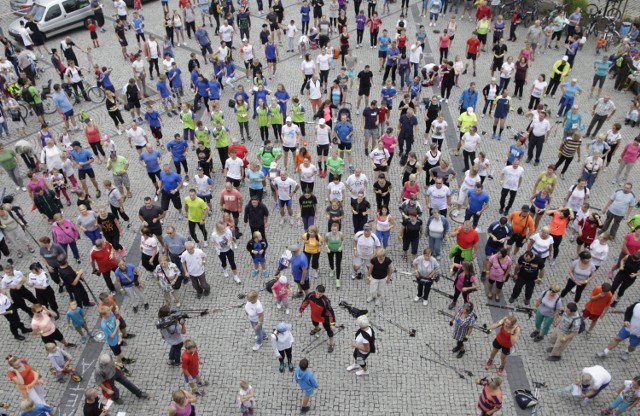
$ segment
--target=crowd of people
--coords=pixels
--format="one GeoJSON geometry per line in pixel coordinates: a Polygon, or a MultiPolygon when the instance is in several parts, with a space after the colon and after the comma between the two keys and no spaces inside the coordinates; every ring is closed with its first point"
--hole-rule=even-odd
{"type": "MultiPolygon", "coordinates": [[[[70,36],[63,39],[58,50],[50,48],[32,17],[19,29],[24,48],[4,37],[5,56],[0,58],[0,86],[3,90],[0,129],[16,140],[14,148],[0,141],[0,164],[17,191],[4,199],[0,211],[0,255],[4,257],[0,309],[16,341],[38,334],[60,382],[74,373],[70,337],[77,331],[81,345],[96,337],[92,327],[96,314],[110,352],[99,357],[95,387],[85,391],[84,416],[106,415],[104,398],[123,404],[116,382],[142,400],[150,396],[128,379],[136,359],[125,354],[126,340],[134,337],[122,315],[143,313],[163,294],[158,319],[169,319],[172,309],[210,295],[219,282],[210,283],[207,277],[219,270],[236,285],[254,285],[258,276],[270,283],[275,309],[256,290],[248,291],[244,308],[255,338],[254,353],[269,339],[281,373],[288,369],[303,392],[301,412],[306,413],[318,384],[307,357],[294,366],[291,309],[311,309],[312,337],[327,332],[327,354],[341,347],[335,342],[336,316],[330,301],[332,286],[339,291],[344,277],[369,283],[362,299],[376,307],[395,300],[386,295],[396,269],[409,269],[418,286],[414,301],[428,307],[432,287],[442,274],[454,282],[449,307],[456,357],[462,359],[474,326],[481,283],[489,300],[517,305],[536,314],[532,342],[548,339],[548,361],[560,361],[571,340],[583,332],[590,337],[599,319],[617,305],[640,273],[640,219],[634,187],[640,139],[634,132],[640,112],[639,96],[615,105],[607,78],[615,78],[614,90],[639,92],[629,73],[640,67],[637,24],[607,57],[600,38],[593,60],[582,36],[583,11],[560,12],[544,27],[539,19],[522,29],[522,11],[501,17],[495,4],[465,2],[460,19],[457,5],[439,0],[423,1],[419,22],[408,21],[409,1],[402,0],[398,21],[391,21],[387,0],[379,11],[376,1],[354,1],[351,13],[345,0],[308,0],[285,9],[281,0],[258,4],[180,0],[175,10],[161,2],[162,23],[145,22],[139,0],[130,12],[124,0],[113,2],[118,16],[113,33],[107,30],[101,0],[90,1],[96,17],[88,27],[93,48],[82,49],[70,36]],[[51,98],[64,124],[57,133],[50,126],[58,116],[45,115],[34,52],[48,52],[61,81],[52,85],[51,98]],[[80,106],[92,73],[106,95],[104,108],[114,126],[92,120],[80,106]],[[589,94],[593,107],[580,109],[575,100],[588,86],[575,70],[577,57],[595,71],[589,94]],[[118,41],[129,76],[122,77],[98,51],[107,43],[118,41]],[[279,67],[286,58],[301,70],[302,86],[289,94],[279,67]],[[140,230],[140,265],[131,263],[122,244],[127,230],[140,230]],[[18,100],[26,101],[38,120],[39,130],[27,139],[18,100]],[[478,86],[479,58],[491,56],[490,82],[478,86]],[[508,141],[507,120],[525,118],[527,129],[508,141]],[[558,142],[558,160],[541,169],[543,153],[558,142]],[[487,177],[499,181],[500,201],[493,200],[485,189],[487,177]],[[589,204],[592,191],[607,192],[606,204],[599,210],[589,204]],[[535,61],[541,53],[555,55],[550,74],[535,61]],[[430,63],[428,39],[437,39],[440,60],[430,63]],[[488,115],[493,118],[488,144],[478,124],[488,115]],[[145,174],[152,186],[134,193],[132,182],[145,174]],[[550,269],[569,276],[564,288],[546,274],[550,269]],[[502,166],[492,166],[488,147],[500,148],[502,166]],[[202,50],[181,62],[181,43],[202,50]],[[571,261],[568,270],[555,265],[566,236],[562,257],[571,261]],[[566,174],[576,180],[565,195],[559,193],[566,174]],[[608,260],[612,240],[622,246],[614,262],[608,260]],[[39,237],[29,232],[29,222],[48,227],[39,237]],[[481,228],[487,233],[483,262],[479,258],[481,228]],[[264,331],[265,320],[280,321],[271,335],[264,331]],[[468,25],[473,31],[468,39],[453,40],[468,25]],[[524,189],[525,174],[536,179],[532,190],[524,189]],[[609,185],[601,178],[608,169],[616,170],[609,185]],[[78,67],[80,50],[85,52],[88,68],[78,67]],[[449,102],[453,88],[462,90],[457,103],[449,102]],[[130,54],[128,46],[134,35],[139,52],[130,54]],[[528,105],[515,111],[516,101],[528,96],[528,105]],[[61,315],[68,321],[68,331],[56,324],[61,315]],[[30,202],[41,218],[22,209],[30,202]],[[269,248],[287,247],[282,256],[269,248]],[[581,166],[569,172],[574,157],[581,166]],[[184,293],[190,282],[196,295],[184,293]],[[220,262],[206,262],[214,252],[220,262]],[[115,295],[128,298],[120,306],[115,295]],[[278,263],[275,276],[268,269],[278,263]]],[[[200,373],[198,348],[183,319],[159,330],[170,348],[167,364],[182,369],[186,388],[172,392],[169,415],[190,415],[208,383],[200,373]]],[[[482,415],[496,414],[502,406],[501,384],[508,356],[522,336],[517,317],[511,314],[488,328],[498,330],[484,369],[491,371],[500,352],[495,378],[477,381],[484,387],[477,406],[482,415]]],[[[54,412],[45,397],[42,378],[23,357],[9,356],[9,375],[21,396],[20,410],[27,416],[54,412]]],[[[366,316],[360,316],[352,345],[354,362],[346,368],[361,378],[370,374],[367,359],[375,350],[375,331],[366,316]]],[[[621,330],[597,356],[603,359],[624,340],[631,342],[620,358],[626,361],[640,342],[640,305],[627,306],[621,330]]],[[[611,375],[600,365],[582,370],[582,405],[586,405],[611,382],[611,375]]],[[[640,381],[630,376],[603,414],[619,414],[639,402],[640,381]]],[[[236,404],[243,415],[253,414],[258,393],[246,379],[241,381],[236,404]]]]}

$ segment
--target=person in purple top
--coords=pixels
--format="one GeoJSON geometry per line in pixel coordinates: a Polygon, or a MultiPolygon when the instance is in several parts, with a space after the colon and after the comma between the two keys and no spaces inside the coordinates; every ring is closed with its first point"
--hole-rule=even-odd
{"type": "MultiPolygon", "coordinates": [[[[360,10],[356,17],[357,40],[356,44],[356,48],[362,47],[363,37],[364,30],[367,18],[364,13],[364,10],[360,10]]],[[[360,1],[354,1],[354,7],[359,8],[360,1]]]]}

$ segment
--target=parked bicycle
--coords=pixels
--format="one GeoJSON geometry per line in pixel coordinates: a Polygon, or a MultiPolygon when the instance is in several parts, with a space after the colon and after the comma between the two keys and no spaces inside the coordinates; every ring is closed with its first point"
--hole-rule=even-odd
{"type": "Polygon", "coordinates": [[[554,2],[554,8],[547,15],[542,21],[542,27],[545,27],[552,23],[556,17],[560,12],[561,11],[565,11],[566,5],[562,3],[556,2],[554,2]]]}
{"type": "Polygon", "coordinates": [[[620,20],[622,17],[622,11],[617,7],[616,3],[620,2],[620,0],[608,0],[607,3],[611,7],[600,8],[599,4],[593,3],[589,3],[586,8],[585,12],[590,16],[593,15],[604,14],[605,17],[611,17],[615,20],[620,20]],[[607,8],[606,13],[605,12],[604,8],[607,8]]]}

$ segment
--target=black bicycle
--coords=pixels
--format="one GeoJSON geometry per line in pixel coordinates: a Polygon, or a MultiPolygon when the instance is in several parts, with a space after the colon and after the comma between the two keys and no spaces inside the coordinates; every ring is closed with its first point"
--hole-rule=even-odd
{"type": "Polygon", "coordinates": [[[616,3],[620,2],[620,0],[608,0],[607,4],[608,2],[612,6],[609,8],[606,7],[601,9],[599,5],[595,3],[589,3],[586,8],[585,12],[586,12],[588,16],[602,14],[606,17],[611,17],[616,21],[622,19],[622,12],[619,8],[615,6],[615,2],[616,3]]]}

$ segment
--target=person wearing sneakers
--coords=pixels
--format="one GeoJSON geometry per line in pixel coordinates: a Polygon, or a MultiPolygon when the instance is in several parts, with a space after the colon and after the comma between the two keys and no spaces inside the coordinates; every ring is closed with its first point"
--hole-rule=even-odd
{"type": "Polygon", "coordinates": [[[535,319],[535,330],[529,335],[536,342],[541,342],[548,333],[552,324],[553,323],[558,321],[563,310],[562,298],[558,295],[562,287],[558,284],[552,284],[549,289],[544,291],[540,297],[536,300],[535,305],[536,312],[535,319]]]}
{"type": "Polygon", "coordinates": [[[626,351],[624,351],[621,357],[622,361],[627,361],[631,352],[634,352],[637,346],[640,345],[640,302],[635,302],[625,310],[623,320],[623,325],[616,336],[612,339],[604,350],[597,352],[596,355],[600,358],[604,358],[608,356],[611,350],[615,349],[622,340],[629,339],[629,345],[626,351]]]}
{"type": "Polygon", "coordinates": [[[301,318],[307,306],[309,305],[311,310],[311,318],[314,328],[311,330],[310,335],[318,337],[321,330],[320,325],[321,324],[327,333],[329,340],[328,349],[328,353],[332,353],[334,350],[334,337],[333,339],[335,324],[335,314],[332,308],[329,298],[325,296],[325,287],[322,285],[318,285],[314,291],[308,293],[302,303],[299,310],[299,317],[301,318]]]}
{"type": "Polygon", "coordinates": [[[247,295],[247,302],[244,308],[251,326],[255,333],[255,345],[252,347],[253,351],[258,351],[261,347],[266,336],[263,325],[265,314],[262,304],[258,298],[258,292],[252,289],[247,295]]]}
{"type": "Polygon", "coordinates": [[[276,307],[279,311],[283,306],[285,309],[285,314],[290,314],[288,299],[289,295],[290,287],[287,277],[282,274],[274,284],[273,283],[272,290],[273,294],[276,301],[276,307]]]}
{"type": "Polygon", "coordinates": [[[330,231],[325,234],[324,241],[327,251],[328,261],[329,259],[330,273],[331,277],[336,279],[336,288],[339,289],[341,285],[340,282],[343,251],[344,237],[339,224],[335,222],[330,225],[330,231]]]}
{"type": "Polygon", "coordinates": [[[289,372],[294,372],[294,367],[292,363],[292,348],[294,341],[292,333],[292,325],[284,322],[278,323],[270,337],[273,350],[280,363],[279,366],[279,372],[284,373],[285,369],[284,359],[286,355],[288,365],[289,372]]]}
{"type": "Polygon", "coordinates": [[[329,154],[330,142],[331,128],[326,126],[326,122],[323,117],[318,120],[318,125],[315,130],[316,148],[318,160],[319,177],[322,178],[326,177],[327,173],[327,169],[326,160],[329,154]]]}
{"type": "Polygon", "coordinates": [[[611,290],[612,286],[609,282],[604,282],[599,286],[595,287],[591,293],[589,301],[585,305],[582,315],[585,320],[588,319],[591,321],[590,325],[586,332],[586,336],[590,336],[598,320],[608,312],[613,298],[613,294],[611,290]]]}
{"type": "Polygon", "coordinates": [[[521,329],[517,323],[517,317],[513,315],[509,315],[489,327],[490,330],[494,330],[500,328],[498,334],[494,340],[492,346],[492,350],[490,356],[485,365],[485,369],[489,370],[493,364],[493,361],[499,350],[501,353],[501,362],[496,374],[500,377],[503,377],[507,356],[511,354],[511,349],[515,346],[519,339],[521,333],[521,329]]]}
{"type": "Polygon", "coordinates": [[[367,266],[368,268],[367,272],[370,289],[369,297],[367,298],[367,302],[370,302],[375,299],[375,305],[377,306],[381,304],[380,300],[384,294],[384,290],[387,284],[391,284],[393,280],[392,276],[393,272],[392,260],[387,255],[387,251],[381,247],[376,250],[375,257],[371,258],[371,259],[367,266]]]}
{"type": "Polygon", "coordinates": [[[203,199],[197,196],[196,189],[189,189],[187,198],[185,196],[184,206],[185,216],[187,217],[190,236],[196,244],[200,244],[195,228],[198,226],[203,236],[203,247],[208,247],[207,237],[209,236],[205,225],[205,221],[208,215],[209,207],[203,199]]]}
{"type": "Polygon", "coordinates": [[[288,247],[291,254],[290,264],[292,276],[294,281],[298,287],[298,293],[292,297],[296,298],[300,298],[309,293],[310,285],[309,279],[310,277],[308,271],[309,266],[307,258],[298,245],[293,245],[288,247]]]}
{"type": "Polygon", "coordinates": [[[373,234],[371,225],[367,224],[363,227],[363,231],[357,232],[353,238],[353,272],[351,276],[352,280],[357,278],[362,280],[364,271],[361,269],[363,265],[367,266],[374,255],[376,248],[381,247],[381,243],[377,236],[373,234]]]}
{"type": "Polygon", "coordinates": [[[273,179],[273,184],[277,191],[278,199],[278,205],[281,217],[280,224],[282,226],[285,222],[285,205],[290,218],[290,224],[295,225],[295,218],[293,214],[292,203],[293,205],[293,197],[301,187],[293,178],[288,177],[287,173],[284,169],[280,171],[280,176],[273,179]]]}
{"type": "Polygon", "coordinates": [[[268,245],[266,241],[263,239],[262,234],[258,231],[252,232],[252,239],[248,242],[246,247],[252,258],[253,268],[251,272],[251,277],[256,277],[260,268],[262,268],[263,277],[268,278],[269,274],[266,268],[266,258],[265,256],[268,245]]]}
{"type": "Polygon", "coordinates": [[[579,387],[581,388],[582,394],[578,397],[582,399],[581,406],[586,406],[602,391],[607,387],[608,387],[612,379],[611,374],[606,369],[599,365],[597,365],[590,367],[586,367],[582,369],[580,378],[579,387]]]}
{"type": "Polygon", "coordinates": [[[555,320],[554,324],[555,328],[549,338],[549,343],[552,345],[546,349],[551,354],[547,357],[547,361],[560,361],[562,357],[562,354],[572,339],[579,335],[581,326],[583,322],[582,318],[577,312],[577,304],[572,302],[566,305],[564,312],[561,318],[555,320]]]}
{"type": "Polygon", "coordinates": [[[464,342],[469,340],[473,330],[473,326],[478,317],[473,311],[473,304],[470,302],[465,302],[462,307],[457,309],[455,316],[452,317],[449,323],[450,326],[453,326],[454,333],[453,334],[453,339],[456,340],[457,344],[452,350],[453,353],[457,353],[457,359],[464,357],[465,352],[464,342]]]}
{"type": "Polygon", "coordinates": [[[367,363],[367,359],[370,354],[376,352],[375,341],[375,333],[373,329],[370,325],[369,321],[366,315],[363,315],[357,318],[356,322],[359,327],[355,335],[355,341],[351,345],[354,349],[353,356],[355,360],[355,363],[347,367],[348,371],[356,371],[356,376],[364,376],[369,374],[367,363]]]}
{"type": "MultiPolygon", "coordinates": [[[[182,348],[184,344],[184,336],[186,333],[186,323],[185,319],[181,319],[166,328],[159,329],[161,336],[170,348],[167,364],[171,366],[181,366],[181,362],[182,348]]],[[[158,318],[161,320],[171,314],[171,310],[170,306],[165,304],[158,310],[158,318]]]]}
{"type": "Polygon", "coordinates": [[[640,250],[631,255],[625,256],[620,262],[620,267],[612,283],[612,293],[614,294],[618,292],[615,300],[611,303],[611,307],[616,307],[620,299],[631,285],[635,283],[637,277],[640,276],[640,250]]]}
{"type": "Polygon", "coordinates": [[[413,264],[414,272],[418,286],[417,296],[413,300],[416,302],[423,298],[423,306],[428,306],[428,300],[432,284],[437,280],[439,268],[439,265],[435,257],[432,256],[432,248],[425,248],[422,255],[413,260],[413,264]]]}
{"type": "Polygon", "coordinates": [[[640,401],[640,376],[636,376],[631,380],[625,380],[616,392],[615,400],[600,412],[601,415],[606,416],[608,415],[619,416],[627,410],[636,406],[640,401]]]}

